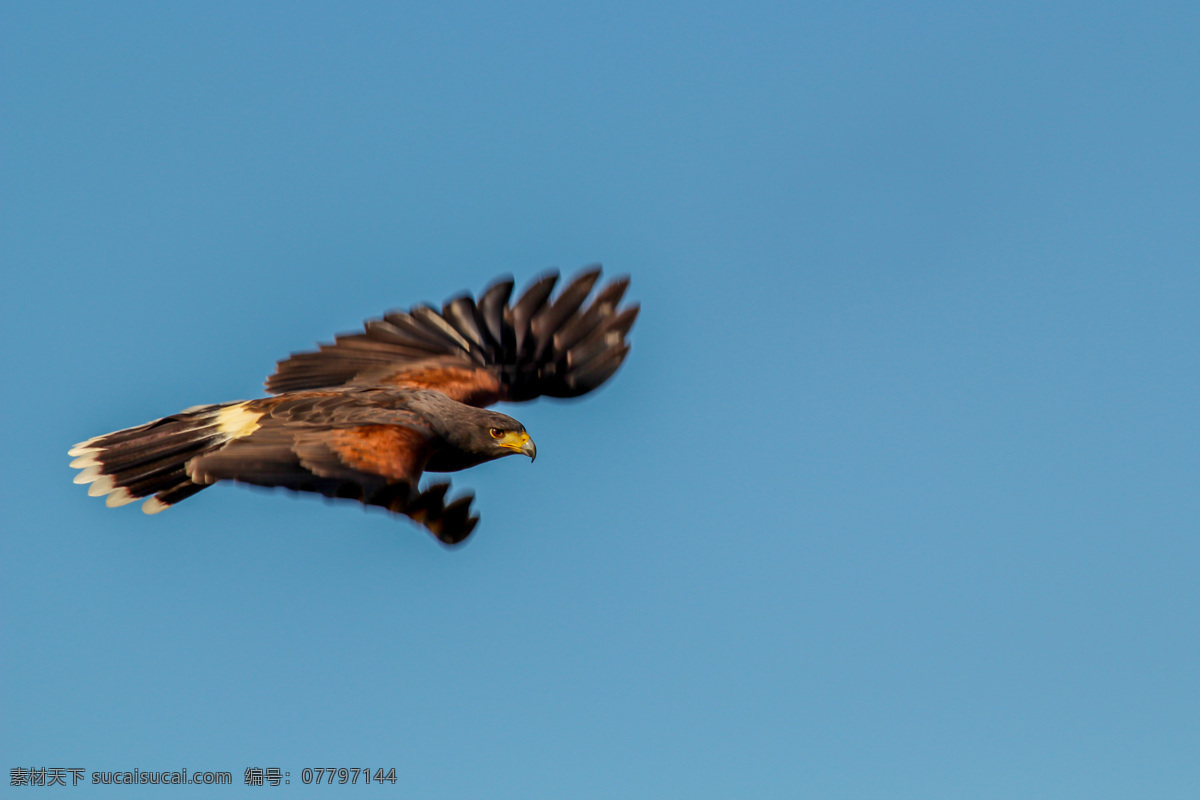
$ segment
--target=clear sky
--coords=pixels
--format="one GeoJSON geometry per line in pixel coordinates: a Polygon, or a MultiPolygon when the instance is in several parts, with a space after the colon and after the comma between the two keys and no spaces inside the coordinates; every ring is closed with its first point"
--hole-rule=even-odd
{"type": "MultiPolygon", "coordinates": [[[[235,787],[178,796],[352,797],[379,790],[301,786],[304,767],[394,767],[405,796],[420,798],[1194,798],[1200,790],[1200,424],[1200,47],[1196,3],[517,3],[6,3],[0,15],[0,220],[4,396],[0,767],[62,768],[232,771],[235,787]],[[539,445],[537,464],[505,459],[455,477],[476,492],[483,522],[468,545],[450,552],[404,520],[311,498],[220,485],[156,517],[107,507],[71,482],[70,445],[197,404],[258,396],[274,361],[391,308],[442,299],[511,272],[522,285],[549,266],[572,272],[594,261],[633,278],[630,296],[644,304],[627,364],[606,387],[581,402],[510,405],[539,445]],[[244,788],[246,767],[289,770],[287,788],[244,788]]],[[[89,787],[58,792],[83,797],[150,796],[89,787]]]]}

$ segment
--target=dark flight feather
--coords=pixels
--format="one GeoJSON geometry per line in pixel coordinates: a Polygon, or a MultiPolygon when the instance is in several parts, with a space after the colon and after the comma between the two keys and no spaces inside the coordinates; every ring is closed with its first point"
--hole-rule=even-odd
{"type": "Polygon", "coordinates": [[[593,267],[577,275],[552,299],[559,275],[553,271],[536,280],[511,306],[513,281],[505,277],[488,287],[477,302],[465,294],[448,301],[440,312],[427,305],[386,313],[381,320],[367,321],[362,332],[342,334],[315,351],[299,353],[281,361],[265,385],[272,394],[351,384],[418,385],[445,391],[449,396],[477,406],[502,401],[528,401],[540,396],[571,398],[594,390],[619,367],[629,349],[625,338],[638,313],[637,305],[619,308],[629,280],[621,277],[603,287],[587,302],[602,273],[593,267]],[[465,381],[461,372],[447,372],[441,386],[432,367],[478,370],[499,384],[495,393],[483,390],[490,383],[465,381]],[[419,382],[409,377],[420,373],[419,382]]]}

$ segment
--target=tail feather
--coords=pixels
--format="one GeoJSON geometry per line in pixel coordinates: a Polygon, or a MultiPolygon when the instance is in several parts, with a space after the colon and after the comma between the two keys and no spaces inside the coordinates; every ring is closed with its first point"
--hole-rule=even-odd
{"type": "Polygon", "coordinates": [[[89,484],[89,496],[104,496],[108,506],[113,507],[144,499],[143,512],[155,514],[205,488],[210,484],[191,481],[187,465],[192,459],[218,451],[236,437],[237,432],[230,429],[225,411],[242,403],[218,404],[198,407],[142,425],[92,438],[76,445],[68,453],[75,458],[70,465],[80,471],[74,480],[81,484],[89,484]]]}
{"type": "Polygon", "coordinates": [[[155,514],[193,495],[206,488],[212,484],[198,484],[185,479],[175,486],[158,492],[155,496],[148,499],[143,503],[143,511],[148,514],[155,514]]]}

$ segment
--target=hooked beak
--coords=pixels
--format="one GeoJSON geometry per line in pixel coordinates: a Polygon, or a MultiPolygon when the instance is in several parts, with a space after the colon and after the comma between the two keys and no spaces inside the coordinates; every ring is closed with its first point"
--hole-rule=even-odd
{"type": "Polygon", "coordinates": [[[502,446],[524,455],[529,456],[532,462],[536,457],[536,447],[534,443],[527,433],[523,432],[508,432],[499,443],[502,446]]]}

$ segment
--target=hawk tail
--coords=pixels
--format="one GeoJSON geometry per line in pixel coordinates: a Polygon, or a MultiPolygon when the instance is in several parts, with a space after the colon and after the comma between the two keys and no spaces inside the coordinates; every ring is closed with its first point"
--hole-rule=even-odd
{"type": "Polygon", "coordinates": [[[89,496],[104,496],[108,507],[120,506],[145,498],[141,509],[148,514],[155,514],[200,491],[211,484],[192,482],[187,466],[193,458],[215,452],[245,433],[245,427],[258,417],[244,410],[244,402],[192,407],[179,413],[138,426],[98,436],[75,445],[68,453],[74,458],[70,466],[80,470],[73,481],[78,484],[89,484],[89,496]]]}

